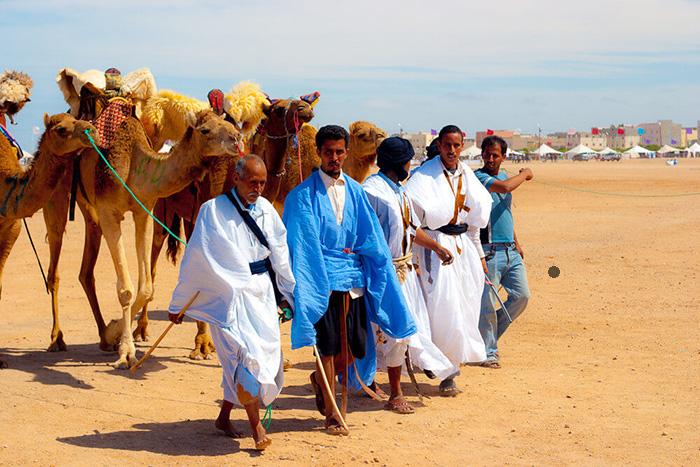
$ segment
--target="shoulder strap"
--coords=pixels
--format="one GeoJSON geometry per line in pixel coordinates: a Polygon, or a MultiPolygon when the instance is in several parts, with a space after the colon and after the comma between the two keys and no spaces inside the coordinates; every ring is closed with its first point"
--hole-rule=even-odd
{"type": "Polygon", "coordinates": [[[258,225],[252,217],[249,212],[243,209],[234,197],[230,190],[225,193],[226,196],[236,209],[241,216],[244,222],[251,231],[262,245],[269,249],[269,244],[264,234],[258,225]]]}

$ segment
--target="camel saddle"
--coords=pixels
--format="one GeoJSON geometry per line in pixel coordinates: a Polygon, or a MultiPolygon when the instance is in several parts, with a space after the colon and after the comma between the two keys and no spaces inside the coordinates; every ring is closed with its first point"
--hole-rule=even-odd
{"type": "Polygon", "coordinates": [[[100,138],[101,144],[100,148],[106,150],[110,149],[120,125],[133,115],[133,104],[128,100],[121,97],[116,97],[111,99],[106,107],[93,123],[100,138]]]}

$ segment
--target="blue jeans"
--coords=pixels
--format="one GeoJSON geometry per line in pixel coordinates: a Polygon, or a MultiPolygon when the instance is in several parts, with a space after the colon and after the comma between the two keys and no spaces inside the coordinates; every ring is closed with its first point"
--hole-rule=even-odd
{"type": "MultiPolygon", "coordinates": [[[[511,245],[484,245],[484,250],[487,259],[488,277],[498,291],[500,285],[506,290],[508,295],[504,305],[512,320],[516,319],[526,308],[530,295],[524,262],[512,243],[511,245]]],[[[481,310],[479,324],[480,332],[486,347],[487,360],[498,360],[497,340],[501,337],[511,323],[506,314],[501,307],[490,286],[485,284],[482,296],[481,310]]]]}

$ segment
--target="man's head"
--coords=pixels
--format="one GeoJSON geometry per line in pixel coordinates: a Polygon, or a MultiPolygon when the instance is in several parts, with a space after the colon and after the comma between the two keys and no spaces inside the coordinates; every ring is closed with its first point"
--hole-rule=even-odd
{"type": "Polygon", "coordinates": [[[343,127],[336,125],[328,125],[320,128],[315,136],[316,142],[317,152],[321,160],[321,169],[327,174],[335,178],[339,177],[344,162],[347,156],[347,149],[349,141],[349,134],[343,127]]]}
{"type": "Polygon", "coordinates": [[[507,142],[502,138],[495,135],[491,135],[484,138],[481,145],[482,157],[486,171],[493,174],[498,173],[501,164],[505,159],[507,151],[507,142]]]}
{"type": "Polygon", "coordinates": [[[459,161],[459,156],[463,148],[463,133],[461,129],[454,125],[447,125],[440,130],[438,137],[438,147],[442,161],[446,168],[451,169],[457,168],[459,161]]]}
{"type": "Polygon", "coordinates": [[[377,164],[381,171],[388,175],[392,173],[396,175],[398,181],[403,181],[409,176],[410,163],[415,153],[413,148],[409,141],[403,138],[397,137],[390,137],[383,140],[377,148],[377,164]]]}
{"type": "Polygon", "coordinates": [[[267,171],[263,160],[258,156],[254,154],[249,154],[239,159],[236,165],[236,173],[234,178],[235,188],[240,200],[253,205],[261,195],[264,189],[267,177],[267,171]]]}

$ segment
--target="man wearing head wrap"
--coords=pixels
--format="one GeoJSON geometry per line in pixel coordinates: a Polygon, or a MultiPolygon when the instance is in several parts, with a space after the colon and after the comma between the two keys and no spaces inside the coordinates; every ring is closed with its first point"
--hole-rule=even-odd
{"type": "MultiPolygon", "coordinates": [[[[481,298],[485,277],[479,254],[480,244],[479,231],[487,225],[491,210],[491,196],[471,170],[460,162],[459,156],[463,146],[463,132],[455,125],[448,125],[441,130],[438,137],[440,156],[428,161],[416,170],[407,184],[407,191],[413,202],[420,225],[432,239],[448,248],[454,257],[454,262],[446,266],[434,252],[419,245],[415,249],[421,268],[420,281],[424,291],[430,319],[433,341],[455,366],[472,362],[483,362],[486,358],[485,345],[478,328],[481,304],[481,298]]],[[[451,377],[441,383],[440,390],[444,396],[455,396],[459,391],[451,377]]]]}
{"type": "Polygon", "coordinates": [[[430,375],[434,375],[442,381],[458,373],[457,369],[432,341],[429,316],[424,297],[412,259],[413,242],[433,252],[446,264],[452,261],[451,253],[416,226],[418,222],[412,203],[401,183],[407,178],[414,151],[409,141],[399,137],[391,137],[382,141],[377,150],[377,161],[380,171],[366,180],[363,185],[370,203],[376,213],[390,250],[401,288],[417,328],[416,334],[403,339],[396,339],[382,335],[374,329],[380,337],[377,351],[378,359],[386,365],[391,387],[391,397],[385,408],[398,413],[412,413],[413,409],[403,397],[400,384],[401,373],[407,351],[410,362],[430,375]]]}

